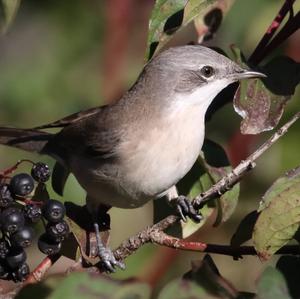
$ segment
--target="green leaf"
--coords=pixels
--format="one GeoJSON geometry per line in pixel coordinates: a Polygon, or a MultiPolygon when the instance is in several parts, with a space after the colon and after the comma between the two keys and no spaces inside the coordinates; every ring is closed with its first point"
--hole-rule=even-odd
{"type": "Polygon", "coordinates": [[[33,298],[31,294],[35,294],[36,298],[58,299],[65,298],[88,299],[100,298],[113,299],[146,299],[150,298],[150,289],[147,284],[133,281],[124,282],[113,280],[105,276],[99,275],[94,275],[84,272],[74,272],[66,276],[57,275],[51,277],[40,283],[33,285],[25,286],[16,297],[18,299],[33,298]],[[46,295],[42,292],[46,290],[46,295]]]}
{"type": "MultiPolygon", "coordinates": [[[[223,148],[219,145],[212,141],[206,140],[204,144],[202,149],[204,153],[204,160],[202,157],[202,164],[206,170],[207,174],[209,175],[211,180],[211,184],[209,187],[216,183],[225,176],[232,170],[226,154],[223,148]]],[[[216,201],[219,207],[217,219],[215,223],[215,226],[219,224],[228,220],[234,212],[238,202],[240,188],[240,184],[236,184],[233,188],[222,195],[216,201]]],[[[208,189],[207,187],[204,191],[208,189]]]]}
{"type": "Polygon", "coordinates": [[[185,27],[186,26],[197,17],[202,17],[210,11],[219,0],[156,0],[156,2],[149,21],[149,30],[148,34],[146,58],[149,59],[163,47],[172,37],[175,32],[185,27]]]}
{"type": "Polygon", "coordinates": [[[221,276],[213,260],[209,255],[205,255],[202,261],[198,261],[192,262],[192,269],[183,276],[183,280],[189,280],[195,282],[204,289],[206,290],[207,294],[213,295],[219,298],[236,298],[238,293],[236,289],[232,285],[231,283],[221,276]]]}
{"type": "Polygon", "coordinates": [[[176,13],[184,8],[188,0],[156,0],[149,22],[149,30],[148,34],[147,47],[146,58],[150,59],[152,55],[156,50],[156,46],[160,43],[165,43],[165,40],[168,40],[168,35],[164,33],[164,27],[167,20],[169,18],[176,13]]]}
{"type": "Polygon", "coordinates": [[[285,280],[283,276],[279,271],[274,268],[270,267],[267,267],[260,278],[258,284],[258,291],[257,298],[262,299],[291,299],[285,280]]]}
{"type": "Polygon", "coordinates": [[[208,295],[206,291],[196,283],[192,281],[184,280],[180,279],[176,279],[169,283],[163,288],[158,297],[158,299],[192,299],[190,298],[197,299],[213,299],[217,297],[209,295],[208,295]]]}
{"type": "Polygon", "coordinates": [[[225,1],[218,1],[214,3],[215,4],[211,6],[206,13],[203,13],[195,17],[194,21],[194,25],[198,35],[198,43],[201,43],[203,41],[207,41],[213,38],[216,32],[219,28],[221,24],[225,14],[227,13],[234,2],[236,0],[227,0],[225,1]]]}
{"type": "MultiPolygon", "coordinates": [[[[244,134],[258,134],[262,132],[271,130],[276,127],[284,111],[284,109],[288,101],[294,93],[296,87],[300,81],[300,64],[287,57],[281,56],[283,57],[277,57],[260,69],[268,76],[262,80],[258,79],[243,80],[234,97],[234,106],[235,110],[243,119],[241,123],[241,132],[244,134]]],[[[233,50],[236,61],[244,66],[245,66],[241,51],[234,47],[233,50]]]]}
{"type": "Polygon", "coordinates": [[[279,249],[292,239],[299,226],[300,218],[300,166],[288,172],[283,176],[276,180],[275,182],[268,190],[265,194],[261,203],[258,211],[261,212],[254,227],[253,236],[253,240],[255,248],[259,256],[263,259],[268,259],[279,249]]]}
{"type": "Polygon", "coordinates": [[[5,33],[13,21],[14,19],[20,4],[20,0],[1,0],[1,6],[0,11],[1,9],[1,15],[3,18],[3,20],[1,20],[1,32],[4,33],[5,33]]]}

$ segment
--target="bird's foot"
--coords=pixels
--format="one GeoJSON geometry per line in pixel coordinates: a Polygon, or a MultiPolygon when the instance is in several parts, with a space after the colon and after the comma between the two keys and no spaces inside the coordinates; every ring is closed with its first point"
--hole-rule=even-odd
{"type": "Polygon", "coordinates": [[[125,265],[123,262],[119,261],[117,261],[113,253],[110,248],[99,248],[99,245],[98,248],[98,254],[101,260],[100,265],[101,268],[104,272],[109,273],[113,273],[115,272],[117,268],[119,268],[123,270],[125,269],[125,265]]]}
{"type": "Polygon", "coordinates": [[[176,198],[172,199],[172,204],[175,206],[176,210],[179,214],[182,220],[185,222],[187,221],[186,217],[187,217],[191,218],[194,222],[199,223],[203,218],[203,217],[199,211],[196,211],[192,204],[190,200],[185,196],[184,196],[181,195],[176,198]]]}
{"type": "Polygon", "coordinates": [[[100,266],[102,271],[109,273],[114,273],[116,270],[116,268],[119,268],[123,270],[125,269],[125,265],[122,261],[117,261],[113,253],[110,248],[105,247],[101,239],[100,234],[99,227],[98,223],[94,223],[95,235],[96,236],[97,254],[100,259],[100,266]]]}

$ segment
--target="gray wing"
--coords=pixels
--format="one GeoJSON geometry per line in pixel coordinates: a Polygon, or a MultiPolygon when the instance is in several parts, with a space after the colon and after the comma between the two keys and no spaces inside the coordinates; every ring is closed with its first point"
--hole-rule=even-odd
{"type": "Polygon", "coordinates": [[[47,144],[44,149],[44,153],[52,156],[58,160],[54,168],[52,179],[52,187],[58,194],[62,195],[66,181],[70,173],[70,157],[76,155],[79,160],[82,156],[93,159],[102,160],[104,164],[109,159],[114,159],[116,155],[115,149],[120,141],[120,131],[116,130],[117,126],[117,120],[113,118],[114,113],[110,113],[111,106],[104,106],[100,108],[91,109],[83,114],[81,113],[74,114],[54,123],[43,126],[41,128],[50,128],[63,126],[63,129],[54,136],[47,144]]]}
{"type": "Polygon", "coordinates": [[[39,126],[33,128],[35,129],[44,129],[61,127],[65,127],[70,125],[78,121],[91,116],[99,112],[104,106],[100,107],[96,107],[92,108],[82,111],[69,115],[59,120],[46,124],[39,126]]]}
{"type": "Polygon", "coordinates": [[[104,159],[113,158],[115,155],[115,150],[120,141],[120,130],[118,130],[118,121],[114,118],[114,114],[111,110],[113,106],[105,106],[96,109],[97,111],[84,117],[78,118],[74,121],[75,118],[50,140],[45,148],[45,153],[50,155],[57,156],[68,165],[69,157],[75,154],[79,156],[90,156],[91,158],[104,159]]]}

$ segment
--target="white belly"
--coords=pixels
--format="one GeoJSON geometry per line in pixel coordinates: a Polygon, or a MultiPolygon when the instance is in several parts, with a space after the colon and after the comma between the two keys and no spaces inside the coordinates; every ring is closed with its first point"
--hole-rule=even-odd
{"type": "Polygon", "coordinates": [[[123,145],[131,154],[123,162],[121,187],[127,189],[132,196],[146,195],[146,197],[158,197],[175,184],[189,171],[195,162],[200,152],[203,143],[204,135],[204,116],[195,107],[191,107],[189,112],[181,110],[173,116],[172,116],[159,126],[153,125],[135,145],[129,143],[123,145]]]}

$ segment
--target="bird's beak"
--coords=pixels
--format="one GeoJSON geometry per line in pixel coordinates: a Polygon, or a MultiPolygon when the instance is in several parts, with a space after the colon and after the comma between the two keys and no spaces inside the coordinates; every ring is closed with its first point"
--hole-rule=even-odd
{"type": "Polygon", "coordinates": [[[260,72],[249,70],[243,69],[242,71],[237,73],[234,75],[237,80],[245,79],[250,78],[263,78],[267,77],[266,75],[260,72]]]}

